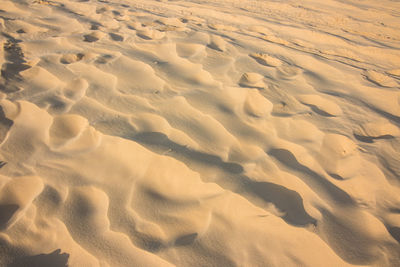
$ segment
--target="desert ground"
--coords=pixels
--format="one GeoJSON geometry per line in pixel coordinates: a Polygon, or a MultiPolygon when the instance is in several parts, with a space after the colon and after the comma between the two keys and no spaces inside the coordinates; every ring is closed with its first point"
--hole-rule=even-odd
{"type": "Polygon", "coordinates": [[[0,266],[12,267],[173,266],[189,267],[348,266],[400,266],[400,2],[392,0],[186,0],[0,0],[0,266]]]}

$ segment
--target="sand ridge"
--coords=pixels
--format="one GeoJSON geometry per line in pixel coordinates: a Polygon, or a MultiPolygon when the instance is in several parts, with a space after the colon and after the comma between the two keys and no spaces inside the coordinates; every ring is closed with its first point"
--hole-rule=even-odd
{"type": "Polygon", "coordinates": [[[400,129],[400,42],[399,3],[391,1],[299,1],[205,0],[178,1],[74,0],[3,0],[0,5],[0,227],[0,266],[24,266],[31,263],[40,266],[397,266],[400,262],[400,129]]]}

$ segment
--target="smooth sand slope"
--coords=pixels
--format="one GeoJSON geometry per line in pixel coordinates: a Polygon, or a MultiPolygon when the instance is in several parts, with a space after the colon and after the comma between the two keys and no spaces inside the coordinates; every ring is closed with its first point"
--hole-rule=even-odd
{"type": "Polygon", "coordinates": [[[208,0],[174,1],[124,0],[0,0],[0,266],[111,266],[217,266],[400,266],[400,1],[349,0],[304,1],[208,0]]]}

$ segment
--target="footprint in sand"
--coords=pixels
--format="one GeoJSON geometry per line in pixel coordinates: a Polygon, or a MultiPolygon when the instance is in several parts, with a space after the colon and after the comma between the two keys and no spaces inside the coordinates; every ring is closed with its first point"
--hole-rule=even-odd
{"type": "Polygon", "coordinates": [[[54,116],[53,122],[50,128],[49,133],[49,141],[50,147],[54,150],[67,152],[78,151],[83,151],[92,149],[98,146],[100,142],[101,138],[100,134],[98,133],[91,127],[86,119],[80,116],[73,114],[65,114],[63,115],[54,116]]]}
{"type": "Polygon", "coordinates": [[[300,68],[293,66],[283,65],[279,67],[277,67],[277,74],[278,78],[287,80],[291,80],[296,78],[296,77],[302,73],[302,71],[300,68]]]}
{"type": "Polygon", "coordinates": [[[101,14],[106,12],[110,10],[111,9],[107,6],[102,6],[104,7],[98,8],[97,7],[96,12],[97,14],[101,14]]]}
{"type": "Polygon", "coordinates": [[[100,64],[106,64],[110,62],[111,61],[116,58],[116,56],[109,54],[106,54],[102,55],[98,56],[98,57],[95,61],[95,63],[100,64]]]}
{"type": "Polygon", "coordinates": [[[92,33],[85,35],[84,36],[84,41],[87,42],[95,42],[103,38],[105,34],[103,32],[97,31],[93,31],[92,33]]]}
{"type": "Polygon", "coordinates": [[[90,28],[90,30],[99,30],[101,25],[97,24],[92,24],[90,28]]]}
{"type": "Polygon", "coordinates": [[[113,10],[112,13],[114,17],[115,20],[120,21],[126,21],[130,19],[128,15],[127,14],[127,10],[123,9],[125,10],[116,11],[118,10],[113,10]]]}
{"type": "Polygon", "coordinates": [[[177,54],[181,57],[188,58],[195,57],[202,54],[205,50],[205,46],[200,44],[190,43],[177,43],[176,46],[177,54]]]}
{"type": "Polygon", "coordinates": [[[276,36],[272,35],[265,35],[267,36],[262,36],[262,39],[266,40],[266,41],[282,45],[286,46],[290,44],[289,42],[276,36]]]}
{"type": "Polygon", "coordinates": [[[205,20],[199,17],[190,15],[188,15],[181,18],[180,19],[181,22],[186,24],[187,23],[195,24],[199,26],[201,25],[203,25],[201,24],[205,22],[205,20]]]}
{"type": "Polygon", "coordinates": [[[89,85],[87,81],[86,80],[82,78],[78,78],[78,79],[73,80],[67,84],[63,91],[64,96],[72,100],[77,101],[83,97],[84,96],[89,85]]]}
{"type": "Polygon", "coordinates": [[[170,29],[174,30],[175,29],[184,29],[186,26],[180,19],[176,18],[161,18],[157,20],[156,21],[156,22],[169,28],[170,29]]]}
{"type": "Polygon", "coordinates": [[[124,37],[118,34],[113,33],[109,33],[110,38],[114,41],[122,42],[124,39],[124,37]]]}
{"type": "Polygon", "coordinates": [[[248,72],[243,74],[239,81],[239,85],[243,87],[257,88],[261,89],[265,88],[265,85],[263,81],[264,78],[265,77],[257,73],[248,72]]]}
{"type": "Polygon", "coordinates": [[[225,52],[226,50],[226,43],[224,39],[223,41],[223,38],[217,35],[212,35],[210,39],[210,44],[209,42],[208,47],[212,48],[213,49],[218,51],[225,52]]]}
{"type": "Polygon", "coordinates": [[[60,63],[65,64],[70,64],[81,60],[84,56],[83,54],[79,53],[77,54],[66,54],[62,55],[60,59],[60,63]]]}
{"type": "Polygon", "coordinates": [[[245,112],[251,116],[259,118],[266,117],[270,114],[273,108],[273,104],[263,96],[262,96],[258,90],[251,89],[253,90],[249,90],[244,104],[244,108],[245,112]]]}
{"type": "Polygon", "coordinates": [[[141,38],[147,40],[157,40],[161,39],[165,37],[165,32],[161,32],[157,30],[154,30],[148,27],[144,27],[140,29],[137,29],[136,31],[136,35],[141,38]]]}
{"type": "Polygon", "coordinates": [[[266,54],[260,53],[252,53],[248,55],[253,58],[260,64],[267,66],[274,67],[278,67],[282,65],[282,62],[278,59],[274,57],[270,56],[266,54]]]}
{"type": "Polygon", "coordinates": [[[333,177],[337,178],[341,180],[350,178],[358,174],[361,166],[361,159],[358,152],[356,144],[350,139],[345,136],[337,134],[329,134],[331,133],[325,135],[319,155],[317,158],[322,167],[333,177]]]}

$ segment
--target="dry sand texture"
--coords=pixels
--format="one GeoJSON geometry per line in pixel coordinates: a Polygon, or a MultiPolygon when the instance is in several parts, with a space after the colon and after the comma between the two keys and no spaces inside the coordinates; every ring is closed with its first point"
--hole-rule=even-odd
{"type": "Polygon", "coordinates": [[[400,266],[400,2],[385,0],[306,0],[302,1],[210,0],[170,1],[126,0],[0,0],[0,7],[0,106],[0,266],[202,266],[400,266]]]}

